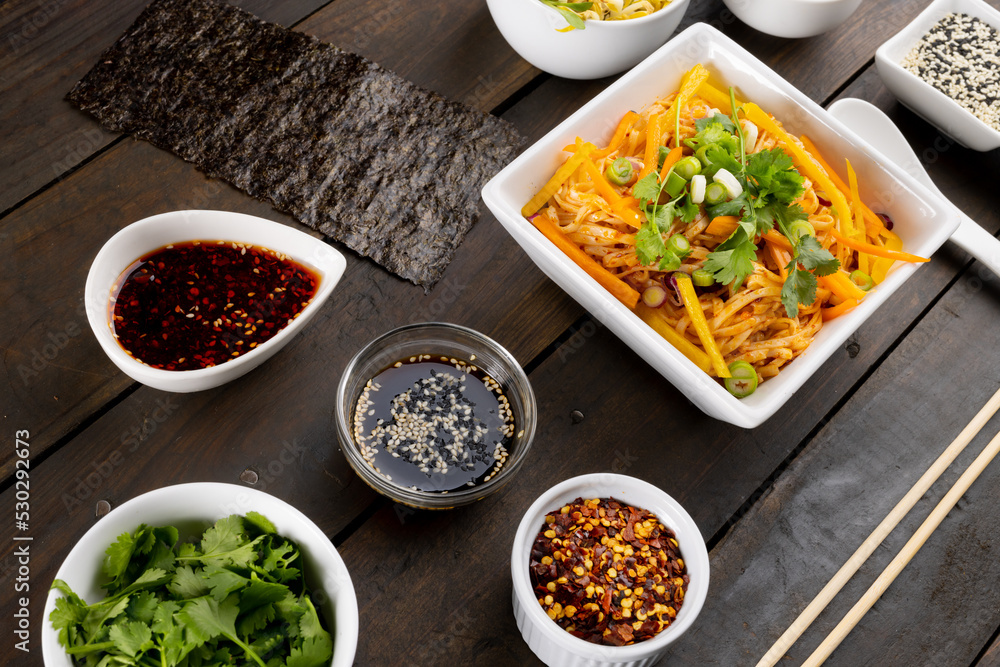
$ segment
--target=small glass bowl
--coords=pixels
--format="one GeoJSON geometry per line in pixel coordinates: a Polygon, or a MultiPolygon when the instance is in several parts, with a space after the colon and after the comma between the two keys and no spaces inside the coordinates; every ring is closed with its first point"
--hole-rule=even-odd
{"type": "Polygon", "coordinates": [[[448,323],[418,323],[397,328],[375,339],[355,355],[346,368],[338,387],[336,407],[337,431],[342,450],[353,469],[374,490],[402,504],[421,509],[448,509],[473,503],[497,491],[509,481],[522,464],[531,445],[536,428],[537,416],[535,397],[527,376],[514,357],[495,341],[471,329],[448,323]],[[445,492],[427,492],[396,484],[377,472],[363,457],[353,435],[353,416],[356,405],[367,382],[379,373],[401,359],[423,354],[452,357],[472,362],[500,384],[510,404],[515,426],[514,437],[507,447],[508,457],[500,471],[486,482],[469,488],[445,492]]]}

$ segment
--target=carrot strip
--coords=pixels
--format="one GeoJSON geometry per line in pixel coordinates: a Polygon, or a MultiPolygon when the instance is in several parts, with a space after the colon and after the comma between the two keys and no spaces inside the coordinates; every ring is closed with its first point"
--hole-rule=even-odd
{"type": "Polygon", "coordinates": [[[821,309],[821,315],[824,322],[829,321],[852,310],[858,305],[858,301],[854,299],[847,299],[835,306],[821,309]]]}
{"type": "Polygon", "coordinates": [[[761,129],[769,132],[777,138],[786,152],[793,158],[801,173],[820,186],[819,187],[834,204],[842,231],[847,235],[851,235],[852,231],[849,206],[844,195],[810,157],[780,125],[754,103],[748,103],[743,106],[746,117],[761,129]]]}
{"type": "Polygon", "coordinates": [[[739,219],[735,216],[726,215],[714,217],[705,230],[705,233],[715,236],[728,236],[738,227],[739,219]]]}
{"type": "Polygon", "coordinates": [[[634,309],[640,297],[639,293],[603,267],[582,249],[570,240],[545,216],[537,216],[530,221],[534,226],[573,261],[628,308],[634,309]]]}
{"type": "Polygon", "coordinates": [[[721,378],[729,378],[731,375],[718,346],[710,330],[705,316],[689,275],[678,271],[675,275],[675,280],[686,311],[717,376],[721,378]]]}
{"type": "MultiPolygon", "coordinates": [[[[836,186],[843,192],[848,192],[849,188],[843,181],[835,170],[833,170],[820,153],[816,147],[806,135],[801,135],[799,138],[809,153],[820,165],[827,173],[836,186]]],[[[883,234],[886,230],[882,221],[862,200],[861,205],[866,228],[868,235],[874,238],[883,234]]]]}
{"type": "Polygon", "coordinates": [[[682,147],[675,147],[670,151],[665,159],[659,174],[659,178],[660,182],[663,182],[672,167],[682,156],[682,147]]]}
{"type": "Polygon", "coordinates": [[[586,157],[582,163],[586,171],[594,184],[595,188],[602,197],[606,200],[613,210],[620,204],[621,197],[614,189],[597,168],[593,161],[586,157]]]}
{"type": "Polygon", "coordinates": [[[628,111],[621,119],[611,140],[607,147],[596,151],[592,154],[595,159],[602,158],[619,149],[624,141],[628,132],[640,116],[634,111],[628,111]]]}
{"type": "Polygon", "coordinates": [[[596,147],[589,142],[581,145],[573,155],[561,166],[544,186],[526,203],[521,212],[524,217],[529,217],[538,211],[559,189],[569,178],[596,147]]]}
{"type": "Polygon", "coordinates": [[[662,134],[659,114],[651,114],[647,122],[646,141],[644,156],[643,168],[640,172],[638,178],[641,179],[656,169],[658,150],[662,134]]]}
{"type": "Polygon", "coordinates": [[[664,338],[704,372],[709,373],[712,366],[707,354],[674,329],[665,319],[660,311],[649,307],[640,302],[635,311],[638,316],[657,333],[664,338]]]}
{"type": "Polygon", "coordinates": [[[831,227],[828,231],[839,242],[847,247],[879,257],[908,262],[917,263],[922,263],[930,261],[930,259],[899,251],[895,251],[868,243],[864,243],[848,237],[831,227]]]}
{"type": "Polygon", "coordinates": [[[790,261],[790,257],[786,256],[784,250],[779,247],[765,236],[765,244],[770,253],[772,258],[775,262],[782,280],[787,280],[788,274],[786,267],[790,261]]]}
{"type": "Polygon", "coordinates": [[[777,247],[789,252],[793,250],[791,242],[784,236],[778,232],[772,229],[765,233],[762,237],[767,241],[772,243],[777,247]]]}

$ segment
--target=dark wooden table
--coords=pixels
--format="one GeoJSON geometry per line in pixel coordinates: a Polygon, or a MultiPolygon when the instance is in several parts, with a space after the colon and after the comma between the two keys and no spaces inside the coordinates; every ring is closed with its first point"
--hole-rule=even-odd
{"type": "MultiPolygon", "coordinates": [[[[517,524],[532,500],[555,482],[583,473],[614,470],[648,480],[677,498],[691,512],[708,541],[712,565],[710,598],[695,627],[675,644],[665,664],[752,665],[1000,385],[1000,281],[958,249],[947,244],[766,424],[748,432],[708,418],[542,275],[485,209],[438,286],[430,294],[349,253],[345,279],[315,319],[282,353],[238,382],[197,394],[170,394],[138,385],[112,366],[88,329],[82,304],[85,274],[99,247],[116,231],[139,218],[174,209],[209,208],[244,212],[299,226],[289,218],[145,142],[109,133],[62,97],[138,14],[146,0],[11,0],[0,6],[0,343],[4,381],[0,383],[0,507],[7,517],[0,532],[0,653],[5,664],[39,664],[45,592],[69,548],[97,521],[101,500],[113,507],[152,489],[187,481],[246,483],[248,469],[258,474],[254,486],[288,501],[312,518],[337,546],[352,575],[360,607],[359,665],[538,664],[517,632],[510,606],[509,550],[517,524]],[[510,349],[527,370],[537,394],[541,422],[528,462],[507,488],[472,507],[439,513],[417,513],[377,497],[351,471],[338,447],[332,410],[336,384],[349,357],[372,337],[413,319],[442,319],[477,328],[510,349]],[[30,524],[26,532],[15,529],[15,433],[30,432],[30,524]],[[30,654],[15,650],[14,619],[18,581],[30,584],[30,654]],[[32,536],[27,576],[20,569],[13,536],[32,536]]],[[[550,77],[526,64],[503,42],[482,2],[379,3],[368,0],[246,0],[238,4],[268,19],[363,54],[427,88],[506,118],[533,141],[614,80],[579,82],[550,77]]],[[[833,665],[1000,665],[1000,462],[985,471],[895,583],[830,659],[833,665]]],[[[823,106],[845,95],[871,100],[895,119],[943,192],[991,233],[998,232],[998,152],[983,154],[960,148],[898,104],[883,86],[872,63],[875,49],[925,7],[927,0],[869,0],[840,28],[811,40],[776,40],[744,26],[716,0],[692,3],[681,28],[702,20],[723,30],[823,106]]],[[[799,665],[865,590],[1000,425],[994,419],[781,662],[799,665]]]]}

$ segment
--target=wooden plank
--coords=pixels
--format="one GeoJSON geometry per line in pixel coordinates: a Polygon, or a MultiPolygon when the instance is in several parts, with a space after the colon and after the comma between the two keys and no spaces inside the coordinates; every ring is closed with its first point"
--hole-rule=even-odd
{"type": "MultiPolygon", "coordinates": [[[[205,179],[188,164],[145,143],[124,142],[4,219],[0,246],[14,259],[0,268],[0,295],[18,317],[0,321],[0,343],[9,380],[0,390],[10,418],[19,420],[38,433],[37,451],[44,451],[132,383],[107,362],[89,332],[82,306],[83,287],[90,260],[106,239],[128,223],[159,212],[188,208],[207,208],[241,211],[290,223],[290,219],[221,183],[205,179]]],[[[462,251],[437,290],[426,296],[377,270],[355,276],[354,264],[373,268],[366,260],[353,262],[343,289],[353,300],[348,307],[357,310],[354,346],[401,322],[447,316],[459,321],[467,317],[481,328],[508,327],[515,331],[514,341],[523,341],[527,362],[581,313],[568,299],[557,303],[546,321],[549,333],[541,336],[534,330],[532,310],[515,307],[522,294],[531,294],[543,304],[559,291],[545,280],[492,218],[485,218],[464,245],[479,250],[462,251]],[[376,308],[387,316],[374,329],[360,326],[376,308]],[[379,295],[410,294],[387,309],[379,295]],[[494,297],[490,289],[498,280],[507,281],[509,289],[494,297]],[[471,298],[479,292],[491,295],[486,299],[471,298]],[[478,233],[478,247],[469,239],[478,233]]],[[[406,42],[398,32],[400,25],[372,23],[380,42],[395,44],[394,64],[405,64],[423,49],[439,54],[448,50],[422,40],[423,35],[412,25],[406,42]]],[[[407,68],[407,74],[427,85],[440,73],[440,80],[461,89],[461,73],[437,69],[441,63],[427,62],[407,68]]],[[[468,86],[468,102],[488,109],[502,102],[505,88],[468,86]]],[[[475,29],[483,21],[482,11],[470,4],[455,2],[454,22],[475,29]]],[[[525,122],[522,131],[536,137],[556,120],[544,115],[536,123],[525,122]]],[[[12,451],[0,452],[0,480],[11,474],[12,451]]],[[[497,57],[495,66],[505,66],[503,57],[497,57]]],[[[465,71],[466,79],[475,81],[472,71],[465,71]]],[[[493,44],[501,52],[506,44],[493,44]]]]}
{"type": "MultiPolygon", "coordinates": [[[[48,183],[59,180],[84,160],[93,156],[116,138],[117,134],[104,130],[63,100],[64,96],[145,7],[149,0],[110,1],[54,0],[47,2],[16,0],[4,5],[0,12],[0,135],[4,158],[0,163],[0,179],[6,186],[0,193],[0,211],[6,210],[48,183]]],[[[244,0],[232,2],[266,19],[290,26],[325,4],[330,0],[298,0],[276,3],[259,0],[244,0]]]]}
{"type": "Polygon", "coordinates": [[[1000,666],[1000,639],[996,639],[992,644],[980,661],[976,663],[977,667],[996,667],[1000,666]]]}

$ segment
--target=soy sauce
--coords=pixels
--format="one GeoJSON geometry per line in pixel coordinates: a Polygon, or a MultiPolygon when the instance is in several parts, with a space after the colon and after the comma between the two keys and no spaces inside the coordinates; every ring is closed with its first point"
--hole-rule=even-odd
{"type": "Polygon", "coordinates": [[[377,472],[393,483],[419,491],[445,493],[469,488],[487,481],[500,471],[508,456],[507,446],[513,438],[514,424],[509,403],[499,384],[471,362],[445,357],[423,354],[401,360],[380,372],[367,383],[357,403],[354,418],[354,435],[363,457],[377,472]]]}

